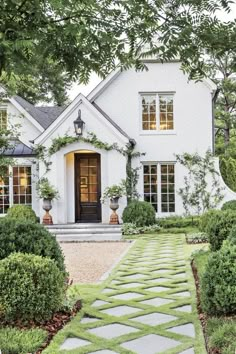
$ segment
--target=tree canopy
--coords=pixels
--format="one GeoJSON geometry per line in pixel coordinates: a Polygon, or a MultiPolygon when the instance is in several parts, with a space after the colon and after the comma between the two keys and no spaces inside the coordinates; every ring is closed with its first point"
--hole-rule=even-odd
{"type": "Polygon", "coordinates": [[[84,0],[1,0],[0,5],[0,81],[34,103],[49,96],[61,105],[66,101],[66,90],[72,81],[77,80],[86,84],[92,71],[103,77],[118,64],[124,69],[133,66],[137,69],[144,69],[142,58],[153,56],[162,60],[180,59],[184,70],[189,72],[191,78],[197,79],[205,74],[205,66],[203,56],[206,43],[209,34],[219,27],[219,21],[214,15],[217,10],[230,11],[230,0],[84,0]]]}

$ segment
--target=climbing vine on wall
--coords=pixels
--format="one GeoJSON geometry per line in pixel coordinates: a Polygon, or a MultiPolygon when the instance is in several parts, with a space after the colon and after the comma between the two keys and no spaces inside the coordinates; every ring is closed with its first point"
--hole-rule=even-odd
{"type": "Polygon", "coordinates": [[[132,167],[132,160],[145,154],[135,151],[135,144],[132,140],[127,144],[126,144],[125,148],[121,147],[116,143],[110,144],[99,140],[95,134],[91,132],[89,132],[86,137],[69,136],[68,134],[53,139],[51,145],[48,149],[41,145],[37,145],[34,150],[39,160],[43,162],[45,167],[45,174],[50,171],[50,167],[52,163],[50,160],[51,156],[57,152],[61,149],[72,143],[81,141],[92,145],[96,148],[108,151],[114,150],[120,153],[126,157],[126,179],[124,182],[126,190],[127,201],[128,203],[135,199],[138,199],[139,195],[137,191],[138,173],[139,167],[135,168],[132,167]]]}

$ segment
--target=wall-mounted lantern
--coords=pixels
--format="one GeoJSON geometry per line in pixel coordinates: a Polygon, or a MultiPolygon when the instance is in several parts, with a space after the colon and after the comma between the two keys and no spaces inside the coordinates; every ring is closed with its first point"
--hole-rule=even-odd
{"type": "Polygon", "coordinates": [[[77,136],[82,136],[83,132],[83,130],[85,123],[81,118],[81,112],[80,108],[78,112],[78,116],[77,118],[74,122],[74,126],[75,132],[77,136]]]}

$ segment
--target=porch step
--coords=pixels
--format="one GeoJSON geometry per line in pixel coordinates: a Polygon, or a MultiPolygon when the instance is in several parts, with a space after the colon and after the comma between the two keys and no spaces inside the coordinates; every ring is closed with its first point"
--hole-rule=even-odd
{"type": "Polygon", "coordinates": [[[50,225],[46,226],[51,233],[55,234],[58,241],[66,242],[87,241],[117,241],[121,240],[122,236],[121,227],[120,225],[96,224],[63,224],[59,225],[58,224],[54,225],[50,225]]]}

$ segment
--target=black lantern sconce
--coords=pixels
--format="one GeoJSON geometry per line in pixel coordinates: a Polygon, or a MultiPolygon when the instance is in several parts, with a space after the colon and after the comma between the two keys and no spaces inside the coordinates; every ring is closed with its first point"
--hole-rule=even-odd
{"type": "Polygon", "coordinates": [[[78,112],[78,116],[77,118],[74,122],[75,135],[76,134],[78,136],[82,136],[83,132],[83,130],[85,123],[81,118],[81,112],[80,108],[78,112]]]}

